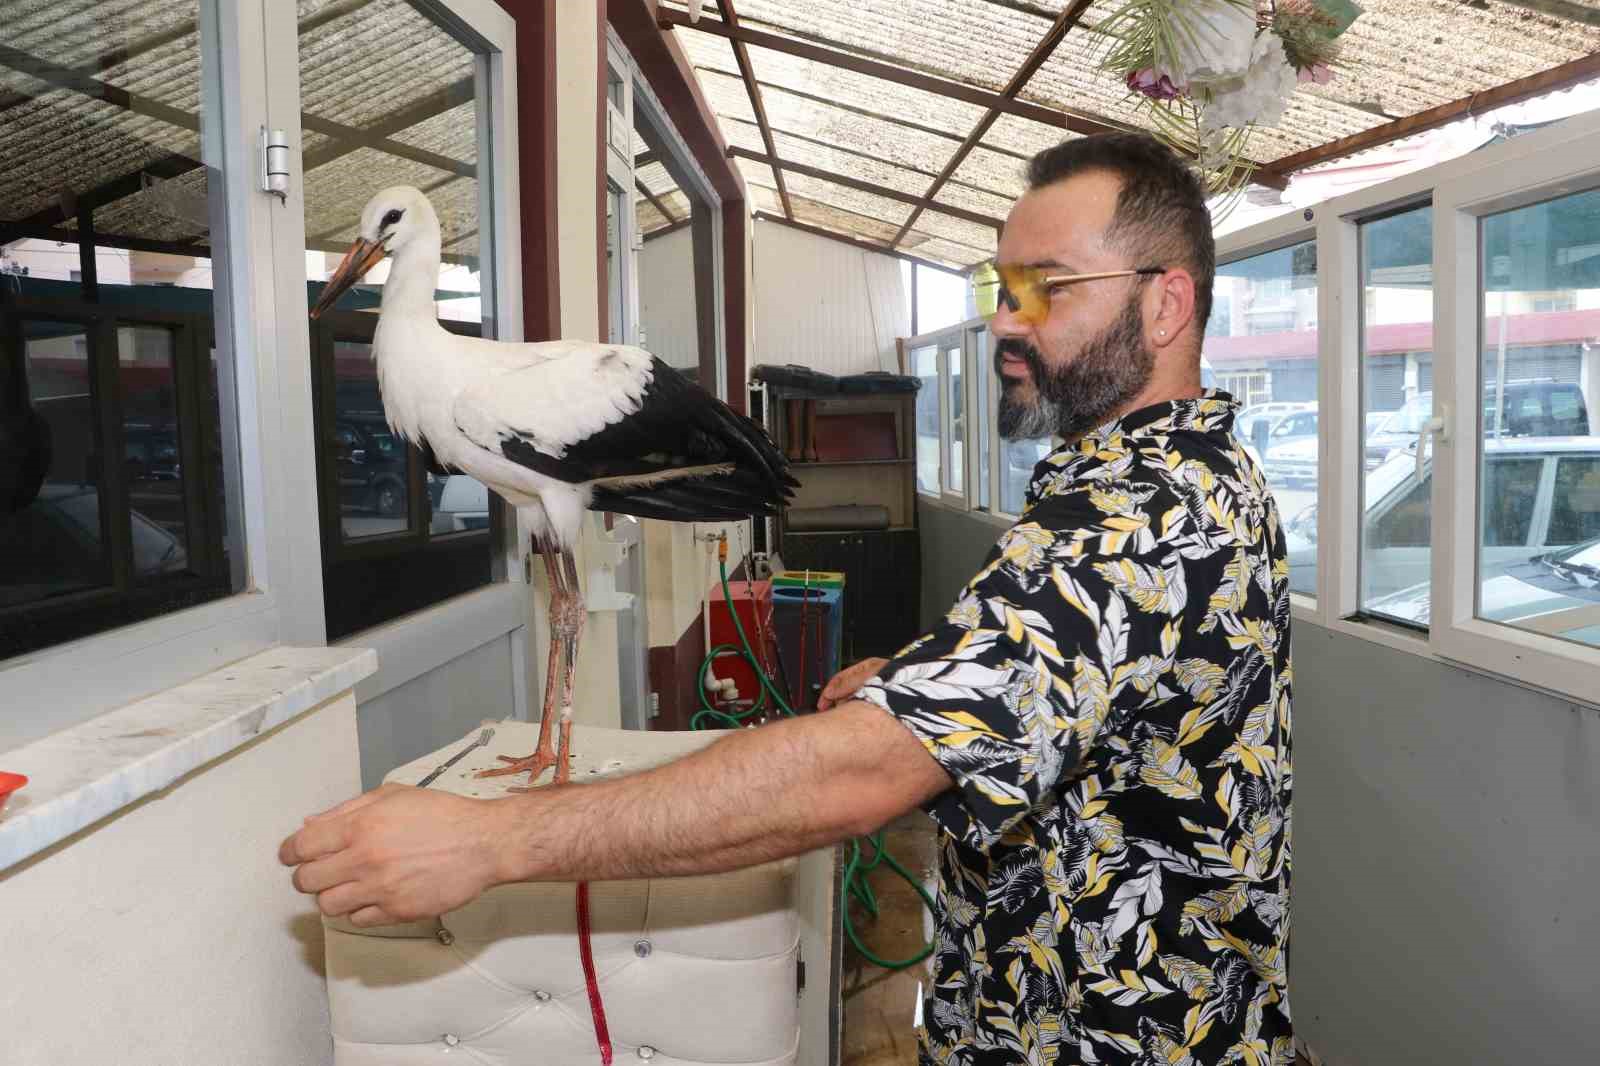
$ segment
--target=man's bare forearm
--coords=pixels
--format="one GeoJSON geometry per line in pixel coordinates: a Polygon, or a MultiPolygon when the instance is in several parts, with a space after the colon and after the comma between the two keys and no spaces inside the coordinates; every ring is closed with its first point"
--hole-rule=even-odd
{"type": "Polygon", "coordinates": [[[601,880],[716,873],[802,853],[875,829],[951,786],[950,779],[908,731],[879,708],[854,701],[824,713],[738,732],[672,764],[623,779],[539,791],[503,801],[507,829],[502,879],[509,881],[601,880]]]}

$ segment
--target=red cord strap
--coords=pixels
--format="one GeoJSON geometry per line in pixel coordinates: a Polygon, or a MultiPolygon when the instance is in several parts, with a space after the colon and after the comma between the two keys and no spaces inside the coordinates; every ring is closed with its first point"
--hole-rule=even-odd
{"type": "Polygon", "coordinates": [[[577,917],[580,954],[591,1012],[603,1066],[612,1066],[613,1052],[593,959],[591,940],[591,924],[589,908],[589,886],[587,882],[580,882],[577,887],[577,917]]]}

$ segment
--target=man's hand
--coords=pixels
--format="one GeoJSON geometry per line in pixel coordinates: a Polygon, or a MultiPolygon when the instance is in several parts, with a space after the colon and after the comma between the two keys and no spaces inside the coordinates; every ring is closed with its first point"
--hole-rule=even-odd
{"type": "Polygon", "coordinates": [[[511,838],[504,800],[475,800],[440,792],[388,785],[307,819],[304,826],[280,845],[279,861],[296,868],[292,880],[297,890],[316,895],[323,914],[346,917],[356,926],[391,924],[436,916],[462,906],[502,880],[503,850],[511,838]]]}
{"type": "Polygon", "coordinates": [[[877,675],[890,660],[876,657],[862,660],[836,674],[823,689],[818,701],[818,710],[826,710],[852,698],[865,682],[877,675]]]}

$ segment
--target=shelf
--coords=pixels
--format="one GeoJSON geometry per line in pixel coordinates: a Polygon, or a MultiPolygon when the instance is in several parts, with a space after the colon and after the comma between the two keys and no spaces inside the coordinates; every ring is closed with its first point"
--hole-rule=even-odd
{"type": "Polygon", "coordinates": [[[865,459],[856,460],[813,461],[809,462],[799,461],[790,461],[788,465],[792,468],[798,469],[829,467],[890,466],[911,465],[915,463],[916,459],[865,459]]]}

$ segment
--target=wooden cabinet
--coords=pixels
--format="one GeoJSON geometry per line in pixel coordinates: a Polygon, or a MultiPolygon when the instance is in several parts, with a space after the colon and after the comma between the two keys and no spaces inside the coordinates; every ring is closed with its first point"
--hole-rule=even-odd
{"type": "Polygon", "coordinates": [[[842,652],[845,663],[869,656],[889,656],[916,637],[920,606],[920,543],[916,526],[915,393],[813,394],[772,386],[765,391],[765,424],[781,449],[790,450],[791,405],[814,402],[816,461],[791,461],[791,471],[801,485],[776,523],[780,557],[787,568],[839,571],[846,575],[842,652]],[[790,529],[789,511],[848,505],[884,506],[888,513],[887,529],[790,529]]]}

